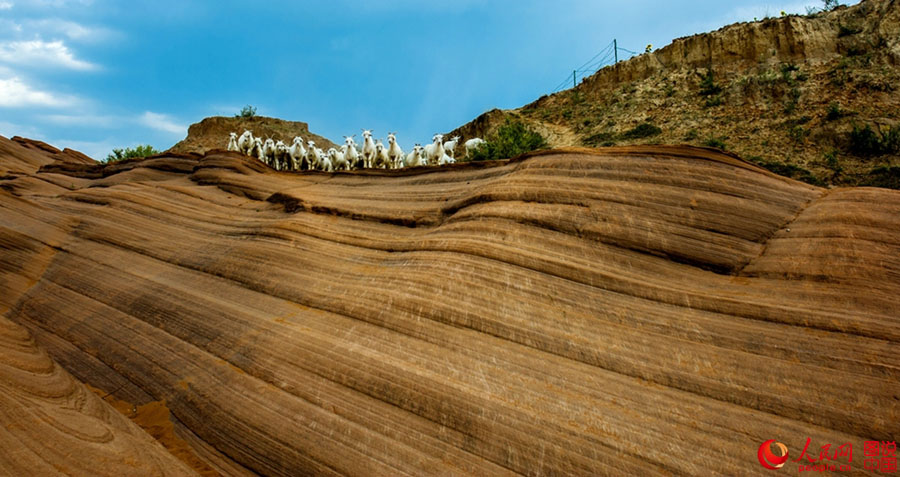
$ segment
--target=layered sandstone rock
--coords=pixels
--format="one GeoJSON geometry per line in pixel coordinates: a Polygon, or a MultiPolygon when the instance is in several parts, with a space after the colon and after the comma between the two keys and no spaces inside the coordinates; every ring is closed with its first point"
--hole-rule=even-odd
{"type": "Polygon", "coordinates": [[[196,153],[203,154],[210,150],[226,148],[230,133],[242,134],[246,130],[250,130],[254,135],[264,139],[271,138],[276,141],[281,140],[290,146],[295,136],[300,136],[306,141],[313,140],[317,146],[325,150],[336,145],[324,137],[311,133],[307,123],[298,121],[289,121],[277,118],[258,116],[248,118],[215,116],[206,118],[201,121],[190,126],[184,139],[173,146],[166,152],[175,153],[196,153]]]}
{"type": "MultiPolygon", "coordinates": [[[[777,438],[797,457],[809,436],[814,446],[851,442],[858,449],[852,465],[860,471],[863,440],[894,440],[900,433],[900,233],[900,193],[882,189],[822,189],[785,179],[713,150],[682,147],[646,147],[558,150],[508,161],[405,170],[340,173],[279,173],[238,154],[214,151],[205,156],[172,155],[104,167],[61,165],[0,138],[0,165],[19,170],[0,181],[0,307],[4,319],[24,327],[58,365],[43,357],[44,369],[63,367],[78,379],[137,407],[164,401],[175,431],[208,466],[223,473],[396,475],[401,474],[705,474],[747,475],[766,472],[755,457],[760,442],[777,438]]],[[[130,454],[129,448],[98,445],[85,451],[72,436],[83,417],[60,415],[59,438],[8,412],[1,427],[0,469],[15,473],[17,441],[68,450],[32,452],[46,462],[69,466],[75,456],[130,454]]],[[[39,373],[6,381],[8,408],[29,407],[29,393],[48,393],[39,373]]],[[[0,340],[0,357],[9,361],[31,337],[17,327],[20,341],[0,340]]],[[[86,394],[76,382],[54,392],[55,402],[86,394]]]]}

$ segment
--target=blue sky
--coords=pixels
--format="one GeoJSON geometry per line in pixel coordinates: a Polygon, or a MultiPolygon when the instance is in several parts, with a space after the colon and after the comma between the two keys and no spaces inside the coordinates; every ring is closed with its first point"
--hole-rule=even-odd
{"type": "Polygon", "coordinates": [[[450,130],[493,108],[516,108],[552,91],[572,71],[617,38],[620,47],[640,52],[648,43],[659,49],[680,36],[713,30],[730,23],[787,12],[805,13],[807,7],[821,7],[822,1],[804,0],[690,1],[508,0],[351,0],[262,2],[220,1],[0,0],[0,136],[20,135],[42,140],[59,147],[72,147],[100,160],[114,148],[149,143],[162,151],[185,137],[188,125],[212,115],[235,115],[246,103],[258,107],[258,114],[308,122],[312,131],[335,140],[368,127],[379,138],[394,130],[405,150],[416,142],[427,143],[433,133],[450,130]]]}

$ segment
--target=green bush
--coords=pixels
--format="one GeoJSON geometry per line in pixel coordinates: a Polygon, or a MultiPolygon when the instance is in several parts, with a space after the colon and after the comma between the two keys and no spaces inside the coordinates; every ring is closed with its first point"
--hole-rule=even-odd
{"type": "Polygon", "coordinates": [[[251,118],[256,116],[257,108],[250,105],[247,105],[241,109],[240,113],[235,115],[236,118],[251,118]]]}
{"type": "Polygon", "coordinates": [[[811,131],[804,128],[798,125],[799,126],[792,126],[788,131],[788,136],[795,142],[799,144],[805,143],[806,138],[810,135],[811,131]]]}
{"type": "Polygon", "coordinates": [[[714,74],[712,70],[713,69],[709,69],[706,75],[702,79],[700,83],[700,89],[699,94],[702,96],[712,96],[717,95],[722,92],[722,88],[714,82],[714,74]]]}
{"type": "Polygon", "coordinates": [[[799,88],[795,87],[792,87],[789,92],[789,100],[785,105],[784,112],[789,115],[794,113],[799,103],[799,100],[801,96],[801,92],[799,88]]]}
{"type": "Polygon", "coordinates": [[[842,173],[843,169],[839,162],[837,152],[838,151],[833,150],[824,153],[824,157],[826,166],[834,172],[834,176],[836,177],[842,173]]]}
{"type": "Polygon", "coordinates": [[[880,187],[900,190],[900,166],[879,166],[870,171],[867,178],[862,181],[860,185],[876,187],[880,187]]]}
{"type": "Polygon", "coordinates": [[[643,123],[619,135],[623,139],[635,139],[644,138],[657,135],[662,133],[662,129],[649,123],[643,123]]]}
{"type": "Polygon", "coordinates": [[[708,96],[705,102],[705,107],[712,107],[719,106],[723,104],[723,101],[720,95],[716,95],[712,96],[708,96]]]}
{"type": "Polygon", "coordinates": [[[148,157],[149,156],[159,154],[161,151],[156,150],[150,145],[139,145],[134,148],[114,149],[103,162],[106,163],[112,163],[122,161],[127,159],[148,157]]]}
{"type": "Polygon", "coordinates": [[[873,130],[871,126],[867,124],[863,127],[854,124],[853,129],[849,134],[850,152],[859,156],[876,156],[886,154],[895,154],[900,153],[900,126],[895,126],[891,127],[885,132],[873,130]]]}
{"type": "Polygon", "coordinates": [[[776,174],[794,179],[814,185],[821,186],[825,184],[813,175],[809,170],[795,165],[779,162],[773,162],[765,161],[758,163],[763,167],[776,174]]]}
{"type": "Polygon", "coordinates": [[[858,26],[854,25],[849,25],[839,24],[839,28],[838,37],[842,37],[854,35],[862,32],[862,28],[858,26]]]}
{"type": "Polygon", "coordinates": [[[592,135],[583,140],[582,143],[587,146],[610,146],[615,145],[615,141],[617,134],[613,132],[601,132],[592,135]]]}
{"type": "Polygon", "coordinates": [[[828,107],[826,116],[826,120],[833,121],[841,118],[844,114],[843,110],[838,102],[831,102],[828,107]]]}
{"type": "Polygon", "coordinates": [[[712,147],[718,148],[726,151],[726,145],[724,141],[725,138],[710,137],[703,142],[703,146],[712,147]]]}
{"type": "Polygon", "coordinates": [[[528,128],[521,121],[513,121],[507,118],[504,124],[498,128],[497,133],[476,149],[470,157],[472,161],[503,159],[509,158],[535,150],[547,147],[546,140],[538,133],[528,128]]]}

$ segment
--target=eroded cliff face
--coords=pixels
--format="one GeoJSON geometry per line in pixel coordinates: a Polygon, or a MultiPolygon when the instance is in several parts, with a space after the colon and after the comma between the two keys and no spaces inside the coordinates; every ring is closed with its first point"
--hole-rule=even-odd
{"type": "Polygon", "coordinates": [[[583,88],[618,86],[622,83],[643,80],[672,69],[702,69],[711,68],[720,73],[741,73],[764,64],[775,67],[784,63],[802,64],[813,66],[825,64],[846,54],[847,50],[863,38],[867,41],[886,42],[878,47],[894,65],[900,64],[900,37],[897,30],[900,23],[900,11],[895,0],[865,0],[853,7],[841,7],[833,11],[810,16],[790,16],[729,25],[718,30],[677,39],[665,47],[648,54],[644,54],[600,71],[586,80],[583,88]],[[861,30],[851,35],[845,34],[856,29],[861,30]]]}
{"type": "Polygon", "coordinates": [[[775,437],[797,453],[810,437],[815,445],[892,439],[899,434],[900,330],[900,192],[870,188],[822,189],[780,177],[712,149],[655,146],[558,150],[507,161],[389,171],[278,173],[240,154],[167,155],[106,166],[61,163],[42,151],[0,138],[0,164],[12,171],[0,179],[0,335],[0,381],[0,473],[18,473],[22,454],[35,466],[123,476],[123,465],[139,466],[137,472],[178,474],[185,470],[97,397],[85,393],[85,382],[156,435],[179,436],[178,456],[227,475],[253,472],[274,475],[579,474],[763,474],[755,454],[761,442],[775,437]]]}
{"type": "Polygon", "coordinates": [[[544,135],[551,146],[595,146],[648,143],[710,145],[725,148],[771,170],[819,185],[872,185],[900,188],[900,151],[871,153],[854,144],[851,132],[869,126],[877,137],[900,134],[900,6],[897,0],[864,0],[860,4],[810,16],[790,16],[730,25],[715,31],[678,39],[663,48],[602,69],[573,89],[543,97],[516,110],[494,110],[450,133],[468,137],[489,137],[507,118],[522,121],[544,135]],[[628,134],[643,123],[660,129],[647,136],[628,134]]]}

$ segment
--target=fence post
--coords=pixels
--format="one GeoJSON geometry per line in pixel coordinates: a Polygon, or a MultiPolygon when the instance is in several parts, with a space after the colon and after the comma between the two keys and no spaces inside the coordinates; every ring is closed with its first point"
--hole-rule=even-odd
{"type": "Polygon", "coordinates": [[[614,43],[614,50],[615,60],[615,64],[619,63],[618,62],[618,58],[617,51],[618,50],[617,45],[617,41],[614,37],[613,45],[614,43]]]}
{"type": "Polygon", "coordinates": [[[573,88],[576,87],[576,70],[573,70],[573,88]]]}

